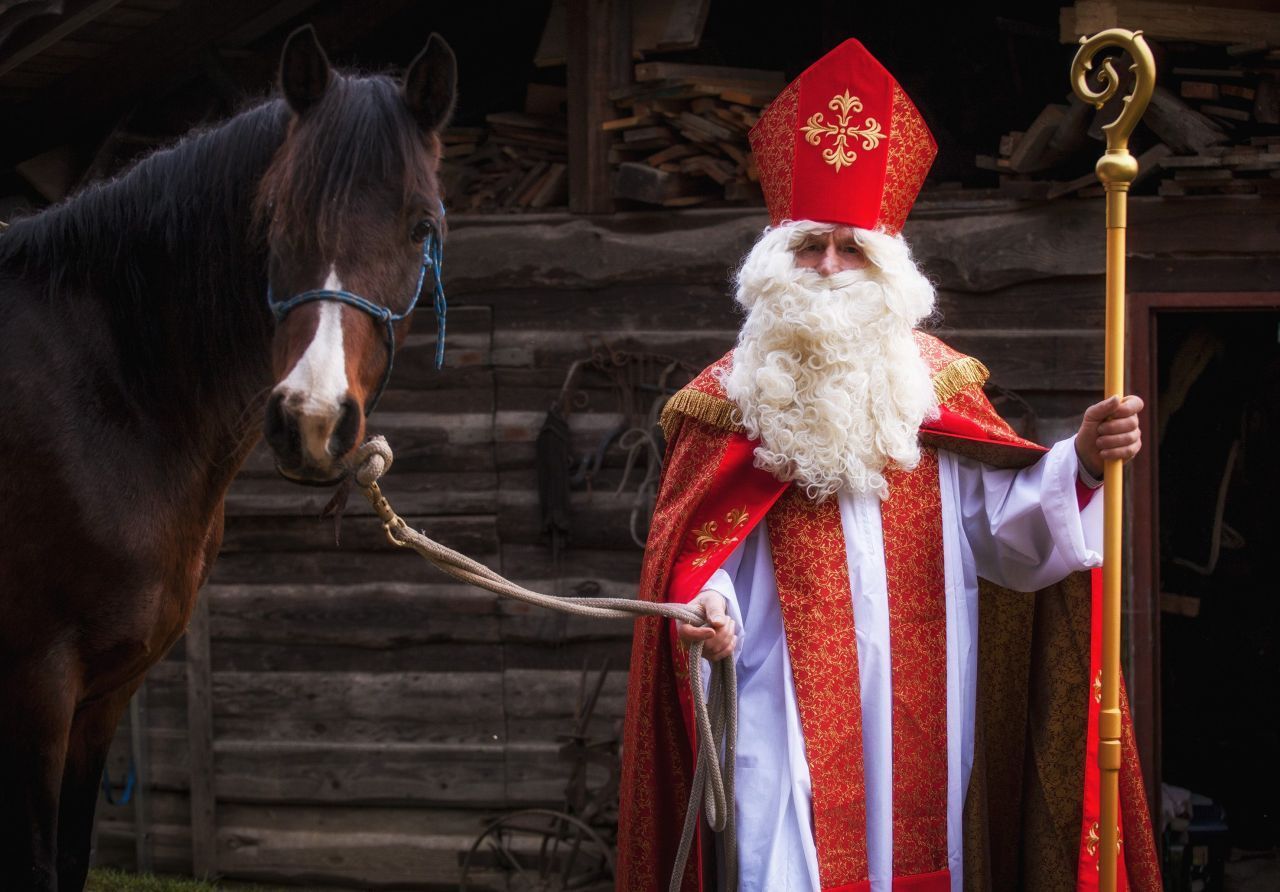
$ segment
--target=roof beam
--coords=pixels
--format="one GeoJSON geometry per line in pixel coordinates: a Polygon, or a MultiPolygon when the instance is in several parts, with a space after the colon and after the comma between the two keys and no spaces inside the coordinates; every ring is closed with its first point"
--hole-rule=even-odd
{"type": "Polygon", "coordinates": [[[0,78],[6,74],[74,32],[120,3],[123,0],[85,0],[76,7],[29,35],[25,32],[32,30],[29,23],[16,35],[27,39],[11,52],[0,59],[0,78]]]}

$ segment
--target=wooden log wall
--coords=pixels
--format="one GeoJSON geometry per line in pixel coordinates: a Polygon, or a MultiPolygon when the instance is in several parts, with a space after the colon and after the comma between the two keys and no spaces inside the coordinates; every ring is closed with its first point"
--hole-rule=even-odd
{"type": "MultiPolygon", "coordinates": [[[[150,841],[157,871],[186,873],[206,849],[216,873],[239,879],[322,886],[456,888],[459,857],[491,815],[522,806],[557,806],[569,773],[555,736],[569,731],[582,665],[609,657],[615,666],[597,712],[597,731],[610,731],[623,713],[630,626],[547,614],[451,583],[409,554],[392,552],[362,501],[353,496],[337,547],[331,523],[316,518],[329,493],[301,489],[276,477],[262,449],[256,451],[230,494],[224,548],[206,591],[209,642],[205,672],[211,706],[212,784],[191,783],[204,742],[192,741],[187,658],[201,653],[181,643],[149,676],[147,711],[150,841]],[[214,838],[192,848],[191,793],[212,786],[214,838]]],[[[409,522],[531,588],[632,596],[642,556],[628,536],[629,495],[613,496],[616,457],[592,493],[575,492],[572,540],[557,566],[540,536],[534,460],[535,436],[570,364],[602,339],[616,348],[656,350],[705,364],[730,346],[738,319],[726,286],[729,272],[766,222],[759,214],[708,211],[587,219],[561,216],[455,220],[446,265],[451,302],[447,369],[431,369],[434,334],[428,309],[398,359],[395,380],[371,426],[391,440],[397,460],[383,486],[409,522]]],[[[1067,435],[1102,384],[1103,218],[1100,201],[958,205],[920,205],[906,232],[918,259],[939,287],[938,333],[990,365],[1000,407],[1044,441],[1067,435]]],[[[1130,290],[1280,290],[1280,202],[1275,199],[1132,199],[1130,290]]],[[[98,863],[134,864],[132,810],[102,804],[98,838],[98,863]]],[[[610,390],[588,385],[589,405],[570,419],[576,452],[588,452],[617,420],[610,390]]],[[[130,747],[125,725],[110,763],[112,776],[124,776],[130,747]]]]}

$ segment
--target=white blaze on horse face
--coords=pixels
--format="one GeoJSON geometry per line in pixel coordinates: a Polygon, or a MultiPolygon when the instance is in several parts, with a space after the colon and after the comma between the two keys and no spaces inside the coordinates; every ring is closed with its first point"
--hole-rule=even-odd
{"type": "MultiPolygon", "coordinates": [[[[312,340],[293,368],[279,386],[288,407],[296,414],[303,453],[318,466],[327,466],[334,457],[328,453],[327,445],[339,418],[348,390],[342,326],[342,303],[321,300],[318,304],[319,320],[312,340]]],[[[335,291],[345,290],[332,265],[322,288],[335,291]]]]}

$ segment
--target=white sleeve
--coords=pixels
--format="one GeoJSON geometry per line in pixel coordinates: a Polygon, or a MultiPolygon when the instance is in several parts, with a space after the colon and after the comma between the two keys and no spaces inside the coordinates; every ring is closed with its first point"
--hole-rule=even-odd
{"type": "Polygon", "coordinates": [[[1102,534],[1102,498],[1097,494],[1084,509],[1079,509],[1076,486],[1078,461],[1073,438],[1059,442],[1035,464],[1019,470],[996,469],[971,459],[954,456],[962,525],[973,555],[978,575],[1006,588],[1028,592],[1054,584],[1075,571],[1101,566],[1102,534]]]}

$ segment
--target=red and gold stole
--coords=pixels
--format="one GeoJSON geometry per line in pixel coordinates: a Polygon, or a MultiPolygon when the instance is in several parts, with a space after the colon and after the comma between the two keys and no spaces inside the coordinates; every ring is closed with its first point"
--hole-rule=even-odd
{"type": "MultiPolygon", "coordinates": [[[[792,486],[768,514],[768,530],[811,777],[814,831],[823,890],[863,890],[868,888],[865,789],[862,742],[861,700],[853,610],[844,537],[836,499],[816,504],[792,486]]],[[[895,890],[950,890],[947,853],[947,711],[946,618],[940,489],[936,451],[925,450],[917,470],[889,474],[890,497],[882,509],[889,608],[893,723],[893,861],[895,890]]]]}

